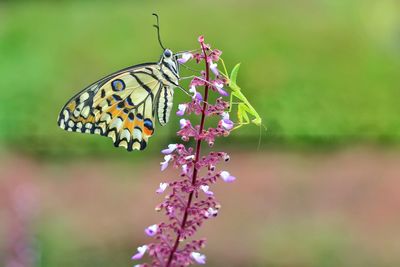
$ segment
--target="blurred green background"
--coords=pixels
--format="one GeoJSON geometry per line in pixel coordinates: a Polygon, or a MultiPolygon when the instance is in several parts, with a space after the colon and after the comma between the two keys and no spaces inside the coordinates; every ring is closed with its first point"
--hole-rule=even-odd
{"type": "MultiPolygon", "coordinates": [[[[257,150],[260,135],[257,126],[243,127],[214,148],[230,151],[233,163],[223,166],[240,178],[236,184],[219,188],[224,213],[199,233],[208,237],[210,243],[205,250],[212,266],[400,266],[399,208],[400,144],[400,4],[394,0],[374,1],[370,0],[238,1],[4,1],[0,2],[0,194],[0,258],[9,263],[20,256],[15,248],[27,246],[25,257],[37,263],[11,266],[130,266],[129,258],[139,244],[146,242],[142,228],[162,219],[152,211],[158,200],[152,193],[162,177],[158,171],[159,151],[177,138],[178,119],[174,115],[166,127],[157,127],[146,152],[130,153],[112,146],[111,140],[96,136],[67,133],[56,126],[56,118],[61,108],[70,97],[90,83],[116,70],[139,63],[158,61],[161,51],[156,38],[151,12],[160,14],[163,43],[174,51],[195,49],[198,35],[204,34],[207,42],[223,51],[223,58],[229,67],[242,61],[239,83],[269,129],[261,135],[261,147],[257,150]]],[[[177,89],[174,103],[185,102],[188,98],[177,89]]]]}

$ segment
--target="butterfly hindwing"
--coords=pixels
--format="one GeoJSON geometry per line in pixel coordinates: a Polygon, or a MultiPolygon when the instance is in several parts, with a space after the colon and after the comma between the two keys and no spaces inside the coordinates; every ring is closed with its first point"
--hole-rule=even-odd
{"type": "Polygon", "coordinates": [[[173,103],[173,97],[174,91],[172,87],[170,86],[163,86],[159,92],[159,94],[157,98],[157,105],[155,106],[158,120],[161,126],[166,125],[169,120],[169,118],[173,103]]]}

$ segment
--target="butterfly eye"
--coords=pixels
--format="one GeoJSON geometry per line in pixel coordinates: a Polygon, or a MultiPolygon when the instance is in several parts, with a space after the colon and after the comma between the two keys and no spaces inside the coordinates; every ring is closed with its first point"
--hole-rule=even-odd
{"type": "Polygon", "coordinates": [[[172,54],[171,50],[167,49],[164,51],[164,55],[167,59],[168,58],[172,56],[172,54]]]}

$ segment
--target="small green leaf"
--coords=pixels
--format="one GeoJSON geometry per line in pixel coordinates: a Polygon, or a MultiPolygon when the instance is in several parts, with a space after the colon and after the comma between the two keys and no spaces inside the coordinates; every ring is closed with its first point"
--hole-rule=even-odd
{"type": "Polygon", "coordinates": [[[238,74],[239,68],[241,63],[238,63],[232,70],[230,77],[230,81],[234,84],[236,84],[237,76],[237,72],[238,74]]]}

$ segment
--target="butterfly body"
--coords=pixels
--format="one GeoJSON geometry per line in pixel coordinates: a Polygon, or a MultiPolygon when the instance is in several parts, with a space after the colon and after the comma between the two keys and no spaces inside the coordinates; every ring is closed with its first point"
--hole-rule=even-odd
{"type": "Polygon", "coordinates": [[[147,146],[148,138],[154,134],[155,122],[155,116],[163,127],[168,121],[172,107],[174,88],[179,86],[179,71],[176,59],[170,50],[166,49],[158,63],[148,63],[137,65],[123,69],[103,78],[87,87],[69,100],[60,113],[58,120],[58,125],[68,131],[95,134],[111,137],[116,147],[125,147],[128,151],[137,150],[142,150],[147,146]]]}

